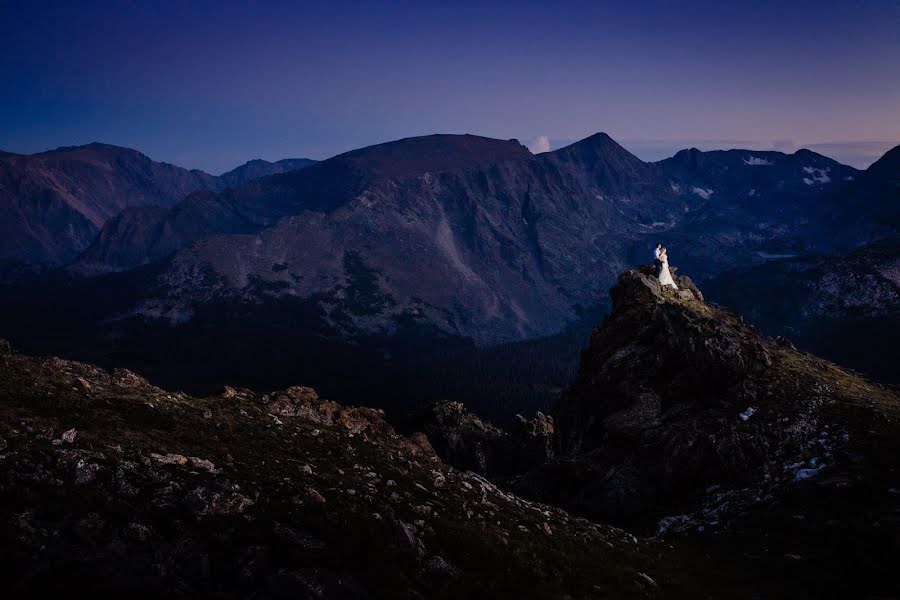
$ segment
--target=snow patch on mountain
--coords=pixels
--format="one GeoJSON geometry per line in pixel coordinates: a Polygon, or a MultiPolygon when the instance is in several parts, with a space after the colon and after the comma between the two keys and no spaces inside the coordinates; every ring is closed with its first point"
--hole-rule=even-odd
{"type": "Polygon", "coordinates": [[[710,189],[705,189],[694,186],[692,189],[692,192],[697,195],[704,199],[709,200],[710,196],[714,194],[714,190],[710,189]]]}
{"type": "Polygon", "coordinates": [[[755,166],[772,166],[774,163],[765,158],[752,156],[743,159],[744,165],[755,166]]]}
{"type": "Polygon", "coordinates": [[[812,185],[829,183],[831,180],[828,174],[830,167],[819,168],[806,166],[802,170],[811,177],[804,177],[803,180],[806,185],[812,185]]]}

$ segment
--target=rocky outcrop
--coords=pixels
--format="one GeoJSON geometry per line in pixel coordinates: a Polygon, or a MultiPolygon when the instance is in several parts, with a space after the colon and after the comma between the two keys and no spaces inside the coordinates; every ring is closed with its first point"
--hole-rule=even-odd
{"type": "MultiPolygon", "coordinates": [[[[594,330],[576,381],[562,394],[554,410],[556,459],[518,480],[517,490],[595,517],[660,531],[723,526],[755,506],[784,501],[801,481],[847,471],[861,457],[851,441],[866,436],[879,420],[872,409],[898,417],[900,401],[893,392],[874,386],[826,362],[797,351],[788,342],[764,337],[739,317],[703,302],[701,294],[686,277],[677,277],[680,291],[662,288],[646,269],[623,272],[612,290],[613,312],[594,330]]],[[[882,460],[867,449],[868,460],[882,460]]],[[[895,420],[877,426],[898,427],[895,420]]]]}
{"type": "Polygon", "coordinates": [[[703,303],[692,290],[687,297],[656,287],[652,278],[636,270],[621,277],[616,310],[594,333],[577,382],[565,392],[551,418],[517,419],[506,433],[468,414],[460,404],[438,404],[423,423],[435,445],[424,434],[398,435],[377,410],[341,406],[302,386],[266,394],[229,386],[204,399],[166,391],[127,371],[108,372],[80,362],[22,357],[0,341],[0,583],[9,596],[60,594],[169,596],[362,598],[367,597],[740,597],[892,597],[900,587],[893,549],[900,529],[896,473],[900,472],[900,401],[895,394],[794,349],[785,341],[763,338],[736,317],[703,303]],[[458,470],[439,459],[503,465],[503,452],[527,465],[554,450],[550,460],[521,477],[498,476],[503,488],[473,470],[458,470]],[[667,540],[641,538],[603,523],[606,519],[667,540]],[[604,517],[593,522],[573,513],[604,517]]]}
{"type": "Polygon", "coordinates": [[[508,430],[501,429],[471,413],[459,402],[445,401],[431,406],[418,414],[413,420],[414,427],[423,431],[437,454],[445,462],[461,469],[474,471],[483,475],[500,476],[523,473],[546,461],[552,454],[551,442],[554,430],[553,419],[539,412],[529,418],[517,414],[508,430]]]}

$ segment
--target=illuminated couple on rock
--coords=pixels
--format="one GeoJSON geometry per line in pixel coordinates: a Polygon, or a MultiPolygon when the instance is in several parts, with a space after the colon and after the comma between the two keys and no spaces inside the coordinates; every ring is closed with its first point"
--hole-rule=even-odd
{"type": "Polygon", "coordinates": [[[668,261],[667,250],[661,243],[657,243],[654,250],[654,261],[655,275],[663,286],[670,286],[674,289],[679,289],[671,274],[668,261]]]}

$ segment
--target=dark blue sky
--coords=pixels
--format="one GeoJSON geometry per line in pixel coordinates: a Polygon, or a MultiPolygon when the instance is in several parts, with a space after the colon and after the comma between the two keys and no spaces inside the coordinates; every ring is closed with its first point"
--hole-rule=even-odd
{"type": "Polygon", "coordinates": [[[644,159],[659,159],[684,146],[794,149],[802,145],[861,166],[900,139],[900,1],[873,1],[615,2],[182,2],[0,1],[0,149],[30,153],[58,146],[100,141],[133,147],[157,159],[218,173],[251,158],[326,157],[348,149],[407,136],[439,132],[465,132],[532,142],[545,135],[552,147],[604,130],[644,159]]]}

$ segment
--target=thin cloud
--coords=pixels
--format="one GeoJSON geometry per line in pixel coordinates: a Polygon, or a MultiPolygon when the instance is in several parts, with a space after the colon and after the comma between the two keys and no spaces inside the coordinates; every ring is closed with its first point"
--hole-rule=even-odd
{"type": "Polygon", "coordinates": [[[528,149],[534,154],[549,152],[551,149],[549,138],[544,135],[534,137],[527,145],[528,149]]]}

